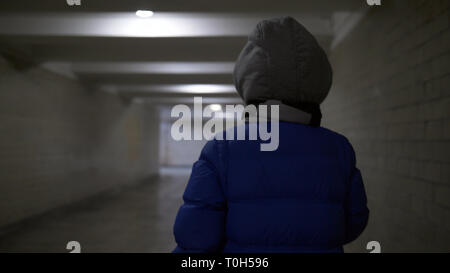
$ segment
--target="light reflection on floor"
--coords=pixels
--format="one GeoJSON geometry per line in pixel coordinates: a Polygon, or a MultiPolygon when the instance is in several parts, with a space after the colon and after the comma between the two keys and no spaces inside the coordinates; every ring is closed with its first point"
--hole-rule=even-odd
{"type": "Polygon", "coordinates": [[[107,193],[53,212],[20,225],[15,229],[5,234],[0,237],[0,252],[69,252],[66,247],[68,241],[78,241],[81,245],[81,252],[170,252],[175,246],[172,229],[177,211],[182,202],[181,198],[187,181],[188,172],[177,170],[173,173],[167,168],[160,177],[148,180],[140,184],[125,190],[107,193]]]}

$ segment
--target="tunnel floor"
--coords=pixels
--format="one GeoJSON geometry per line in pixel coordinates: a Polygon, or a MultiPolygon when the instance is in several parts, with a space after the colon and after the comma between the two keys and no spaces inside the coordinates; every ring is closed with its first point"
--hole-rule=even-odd
{"type": "Polygon", "coordinates": [[[172,228],[177,211],[182,202],[181,197],[187,181],[187,176],[178,174],[174,175],[165,174],[157,178],[149,179],[138,185],[123,190],[105,193],[81,202],[54,211],[20,224],[9,232],[1,235],[0,240],[0,252],[71,252],[65,248],[69,241],[78,241],[81,246],[81,252],[169,252],[176,246],[172,233],[172,228]]]}

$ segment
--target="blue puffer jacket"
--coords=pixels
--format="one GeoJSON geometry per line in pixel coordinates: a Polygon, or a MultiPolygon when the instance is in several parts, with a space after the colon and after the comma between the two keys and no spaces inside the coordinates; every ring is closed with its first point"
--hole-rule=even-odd
{"type": "MultiPolygon", "coordinates": [[[[368,216],[365,192],[360,172],[356,167],[354,150],[345,137],[324,128],[305,125],[320,121],[316,114],[320,112],[319,106],[328,94],[332,79],[332,70],[326,54],[311,34],[299,23],[289,16],[275,19],[262,21],[252,32],[236,63],[233,76],[237,91],[246,104],[257,104],[275,100],[302,110],[314,105],[316,110],[304,110],[313,115],[309,122],[281,122],[279,128],[279,145],[277,151],[261,151],[261,141],[214,140],[207,143],[194,167],[184,195],[184,205],[179,209],[174,228],[175,238],[178,245],[174,252],[342,252],[342,246],[358,237],[367,224],[368,216]]],[[[288,116],[284,121],[304,119],[305,115],[287,111],[288,116]]],[[[248,124],[246,128],[248,137],[248,124]]]]}
{"type": "MultiPolygon", "coordinates": [[[[365,192],[360,172],[355,166],[355,155],[352,147],[345,137],[324,128],[285,122],[280,122],[279,148],[272,152],[260,152],[260,141],[214,140],[208,142],[201,153],[200,159],[193,166],[192,173],[183,197],[185,204],[179,209],[174,228],[175,239],[178,245],[174,252],[341,252],[343,245],[357,238],[364,229],[368,219],[368,211],[365,192]]],[[[246,128],[248,136],[248,124],[246,128]]]]}

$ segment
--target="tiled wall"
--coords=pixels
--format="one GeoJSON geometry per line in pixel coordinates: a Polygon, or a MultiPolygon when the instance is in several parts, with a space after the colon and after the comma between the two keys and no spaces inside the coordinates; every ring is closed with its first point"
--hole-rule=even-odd
{"type": "Polygon", "coordinates": [[[382,251],[450,251],[450,55],[449,0],[417,1],[382,1],[382,6],[371,8],[368,14],[337,48],[332,51],[331,58],[334,70],[334,84],[329,97],[323,105],[324,125],[346,135],[353,144],[357,154],[358,165],[364,177],[371,213],[369,226],[361,238],[347,247],[348,251],[364,251],[368,241],[376,240],[381,243],[382,251]]]}
{"type": "Polygon", "coordinates": [[[158,134],[159,123],[156,113],[150,107],[143,104],[130,104],[120,99],[117,95],[87,90],[76,81],[36,68],[18,71],[3,59],[0,59],[0,227],[10,224],[51,209],[117,186],[134,183],[156,173],[158,168],[158,134]]]}

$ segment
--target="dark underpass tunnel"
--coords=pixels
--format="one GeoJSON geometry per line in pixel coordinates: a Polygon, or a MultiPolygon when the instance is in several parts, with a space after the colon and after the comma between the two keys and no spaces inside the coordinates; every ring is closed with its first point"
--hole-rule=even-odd
{"type": "MultiPolygon", "coordinates": [[[[0,2],[0,252],[171,252],[175,250],[213,249],[223,242],[226,250],[282,252],[339,251],[343,244],[345,252],[450,252],[450,1],[281,0],[275,1],[222,1],[212,4],[207,0],[185,1],[85,1],[16,0],[0,2]],[[271,145],[259,146],[257,141],[207,140],[213,135],[238,124],[251,130],[251,111],[244,104],[257,107],[254,113],[261,119],[261,109],[279,109],[279,127],[271,126],[271,145]],[[323,56],[327,56],[332,68],[332,86],[323,102],[307,94],[327,91],[331,78],[323,56]],[[295,95],[285,99],[277,96],[289,88],[295,95]],[[322,116],[320,127],[311,122],[318,115],[319,103],[322,116]],[[280,17],[262,24],[250,35],[260,20],[280,17]],[[292,47],[295,54],[306,49],[305,56],[289,55],[292,47]],[[364,223],[366,215],[364,191],[367,197],[368,222],[364,223]],[[315,38],[311,38],[295,21],[301,23],[315,38]],[[353,239],[349,233],[361,227],[353,239]],[[239,56],[239,67],[232,74],[239,56]]],[[[276,118],[274,112],[265,118],[276,118]]]]}

